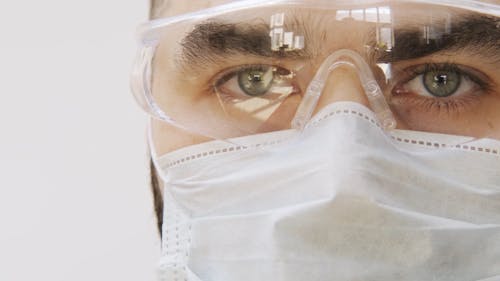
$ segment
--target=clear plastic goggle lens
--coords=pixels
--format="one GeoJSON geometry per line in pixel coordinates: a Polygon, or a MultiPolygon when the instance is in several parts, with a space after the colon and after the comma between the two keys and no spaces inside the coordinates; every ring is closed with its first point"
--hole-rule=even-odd
{"type": "Polygon", "coordinates": [[[318,101],[321,96],[340,94],[324,91],[324,86],[335,74],[330,66],[336,62],[352,68],[358,75],[354,78],[362,87],[370,108],[376,113],[383,127],[484,138],[485,137],[500,139],[500,41],[500,5],[467,1],[438,1],[433,4],[417,3],[421,1],[379,3],[370,0],[364,5],[346,4],[342,1],[317,1],[317,6],[311,1],[277,1],[278,4],[266,4],[246,7],[235,5],[185,17],[152,21],[141,30],[141,48],[132,80],[134,93],[143,107],[156,117],[192,132],[218,139],[225,139],[273,131],[302,127],[319,108],[318,101]],[[344,55],[332,58],[341,49],[344,55]],[[331,69],[322,69],[326,65],[331,69]]]}

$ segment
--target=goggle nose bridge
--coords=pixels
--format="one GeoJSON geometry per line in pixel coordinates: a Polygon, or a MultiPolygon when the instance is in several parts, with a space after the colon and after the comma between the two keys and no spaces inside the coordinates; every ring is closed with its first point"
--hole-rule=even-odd
{"type": "Polygon", "coordinates": [[[373,74],[370,68],[366,62],[357,52],[347,49],[341,49],[330,54],[324,61],[307,87],[304,97],[298,108],[296,113],[292,121],[292,128],[302,130],[310,119],[318,103],[330,73],[341,66],[347,66],[356,70],[371,108],[377,116],[382,127],[387,130],[396,128],[396,121],[392,113],[383,93],[375,79],[373,74]]]}

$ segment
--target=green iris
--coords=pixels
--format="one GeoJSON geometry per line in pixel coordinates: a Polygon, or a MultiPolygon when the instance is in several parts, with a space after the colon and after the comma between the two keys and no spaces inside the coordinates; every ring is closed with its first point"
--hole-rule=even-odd
{"type": "Polygon", "coordinates": [[[425,87],[429,92],[431,94],[436,97],[447,97],[454,94],[460,86],[461,82],[461,75],[455,71],[445,71],[435,70],[433,71],[427,71],[423,76],[423,83],[425,87]]]}
{"type": "Polygon", "coordinates": [[[256,97],[261,96],[267,93],[273,84],[274,78],[274,69],[271,67],[260,66],[258,67],[254,67],[248,68],[241,70],[238,74],[238,83],[241,89],[245,94],[249,96],[256,97]]]}

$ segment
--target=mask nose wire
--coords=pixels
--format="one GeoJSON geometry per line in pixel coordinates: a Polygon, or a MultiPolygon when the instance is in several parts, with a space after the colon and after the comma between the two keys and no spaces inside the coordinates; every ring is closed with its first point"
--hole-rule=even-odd
{"type": "Polygon", "coordinates": [[[291,124],[292,128],[302,130],[311,117],[313,112],[317,105],[329,75],[332,71],[341,66],[347,66],[355,69],[359,75],[360,81],[368,100],[371,109],[377,116],[379,121],[384,129],[388,130],[396,128],[396,121],[386,101],[381,89],[376,81],[370,68],[363,58],[357,53],[351,50],[343,49],[335,52],[328,56],[321,65],[315,76],[309,84],[307,88],[303,99],[299,106],[291,124]]]}

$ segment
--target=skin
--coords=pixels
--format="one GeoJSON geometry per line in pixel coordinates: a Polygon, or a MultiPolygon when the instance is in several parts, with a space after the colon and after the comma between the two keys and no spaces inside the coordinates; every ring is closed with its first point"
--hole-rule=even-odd
{"type": "MultiPolygon", "coordinates": [[[[187,146],[201,143],[213,140],[197,134],[194,134],[159,120],[151,118],[151,128],[152,144],[158,156],[187,146]]],[[[326,86],[327,91],[338,94],[321,98],[316,111],[320,109],[324,104],[330,103],[336,100],[347,100],[356,101],[365,105],[369,104],[365,96],[360,95],[362,89],[355,73],[348,69],[340,68],[332,74],[326,86]]],[[[170,0],[167,4],[167,9],[165,9],[157,16],[164,17],[184,13],[222,4],[230,1],[225,0],[201,1],[189,1],[177,0],[170,0]]],[[[158,229],[161,237],[161,232],[163,220],[163,181],[158,180],[154,167],[151,165],[151,177],[152,189],[157,217],[158,229]]]]}
{"type": "MultiPolygon", "coordinates": [[[[323,92],[328,94],[323,94],[316,109],[318,111],[327,104],[337,101],[353,101],[368,106],[367,98],[364,94],[357,75],[354,71],[348,68],[339,68],[330,74],[329,79],[323,92]]],[[[158,156],[184,147],[213,140],[212,139],[175,127],[159,120],[152,119],[152,138],[154,147],[158,156]]],[[[207,8],[232,1],[225,0],[199,1],[192,1],[170,0],[163,7],[154,17],[166,17],[207,8]]],[[[500,117],[495,108],[488,110],[484,110],[484,112],[491,112],[496,116],[483,115],[483,111],[473,115],[481,120],[490,120],[490,128],[499,134],[492,137],[500,138],[500,129],[494,127],[500,124],[500,117]]],[[[500,102],[500,97],[497,95],[490,95],[479,108],[485,109],[489,106],[497,106],[500,102]]],[[[324,46],[331,46],[332,51],[343,48],[350,47],[346,42],[347,46],[334,44],[342,40],[334,40],[331,42],[327,42],[324,46]]],[[[487,71],[488,75],[494,78],[495,85],[500,84],[500,78],[495,69],[491,69],[487,71]]],[[[474,62],[468,60],[462,62],[457,59],[460,64],[474,66],[474,62]]],[[[482,134],[479,132],[470,131],[464,133],[472,136],[482,134]]],[[[398,122],[398,128],[402,129],[406,129],[404,122],[398,122]]],[[[438,131],[429,125],[424,129],[427,131],[438,131]]],[[[398,113],[409,116],[413,113],[409,111],[398,113]]],[[[432,61],[434,57],[428,57],[423,62],[432,61]]],[[[435,61],[438,63],[444,60],[438,56],[435,61]]],[[[433,124],[432,119],[425,121],[426,124],[433,124]]],[[[317,63],[320,64],[323,58],[320,55],[317,63]]],[[[447,132],[440,128],[441,132],[453,134],[453,131],[447,132]]],[[[486,1],[498,4],[500,1],[486,1]]],[[[418,61],[412,61],[411,64],[418,64],[418,61]]],[[[354,41],[352,33],[349,38],[354,41]]],[[[467,123],[461,125],[467,128],[467,123]]],[[[487,65],[484,61],[481,65],[487,65]]],[[[401,69],[406,68],[402,64],[401,69]]],[[[464,54],[463,58],[468,58],[464,54]]],[[[398,112],[395,113],[397,118],[398,112]]]]}
{"type": "MultiPolygon", "coordinates": [[[[368,106],[367,98],[361,93],[363,92],[356,73],[349,69],[343,68],[339,68],[331,74],[327,83],[324,93],[330,93],[322,96],[316,109],[317,111],[326,105],[336,101],[354,101],[368,106]]],[[[184,147],[213,140],[212,139],[174,127],[162,121],[151,119],[152,144],[158,156],[184,147]]],[[[176,0],[163,0],[160,7],[154,7],[153,11],[152,18],[158,18],[178,15],[223,4],[232,0],[198,0],[194,1],[176,0]]],[[[493,138],[500,139],[500,115],[497,109],[500,102],[500,95],[490,95],[487,99],[483,99],[482,104],[478,107],[481,112],[476,112],[474,115],[481,121],[488,120],[489,129],[494,132],[493,138]]],[[[163,202],[162,201],[162,181],[158,180],[154,167],[151,165],[153,193],[155,197],[155,205],[158,218],[158,226],[161,231],[163,202]]],[[[493,78],[494,86],[500,85],[500,75],[495,64],[491,64],[491,69],[486,69],[486,74],[493,78]]],[[[402,70],[409,65],[416,65],[420,63],[432,62],[435,58],[436,64],[444,60],[441,56],[427,58],[422,61],[410,61],[407,66],[403,64],[399,66],[402,70]]],[[[456,62],[474,67],[474,62],[479,63],[481,67],[489,64],[486,62],[470,61],[465,54],[466,60],[456,62]]],[[[289,116],[283,118],[279,116],[286,116],[291,112],[280,112],[277,118],[284,120],[290,120],[289,116]]],[[[405,129],[407,126],[398,120],[398,128],[405,129]]],[[[484,1],[485,2],[496,4],[500,4],[499,0],[484,1]]],[[[384,74],[378,73],[378,69],[373,69],[375,77],[384,74]]],[[[433,124],[432,120],[424,120],[424,124],[433,124]]],[[[328,43],[333,49],[338,49],[340,46],[334,46],[328,43]]],[[[463,132],[473,136],[476,132],[463,132]]],[[[427,127],[428,131],[432,131],[432,127],[427,127]]],[[[321,58],[319,58],[317,63],[321,64],[321,58]]],[[[442,128],[439,128],[441,132],[445,133],[442,128]]],[[[395,112],[397,119],[399,113],[395,112]]],[[[351,32],[350,36],[352,39],[353,35],[351,32]]],[[[298,100],[289,102],[299,102],[298,100]]],[[[455,132],[449,132],[451,135],[455,132]]]]}
{"type": "MultiPolygon", "coordinates": [[[[152,122],[152,135],[153,143],[158,155],[170,152],[183,147],[208,141],[212,140],[211,139],[185,131],[161,121],[153,119],[152,122]]],[[[231,1],[223,0],[197,1],[170,0],[160,12],[159,17],[167,17],[207,8],[226,3],[231,1]]]]}
{"type": "MultiPolygon", "coordinates": [[[[330,74],[330,79],[325,87],[325,92],[332,93],[327,96],[322,96],[317,107],[316,111],[320,110],[325,105],[337,101],[353,101],[368,106],[368,102],[365,96],[361,94],[363,91],[357,75],[353,70],[341,67],[330,74]]],[[[152,134],[153,144],[158,155],[161,155],[187,146],[201,143],[213,140],[206,137],[191,133],[187,131],[173,126],[153,118],[152,123],[152,134]]],[[[170,16],[198,10],[226,3],[231,1],[224,0],[202,1],[190,2],[174,0],[169,2],[168,7],[161,13],[160,17],[170,16]]]]}
{"type": "Polygon", "coordinates": [[[171,0],[164,0],[163,3],[162,8],[157,10],[155,17],[167,17],[199,10],[226,3],[231,2],[230,0],[219,0],[193,1],[171,0]]]}

